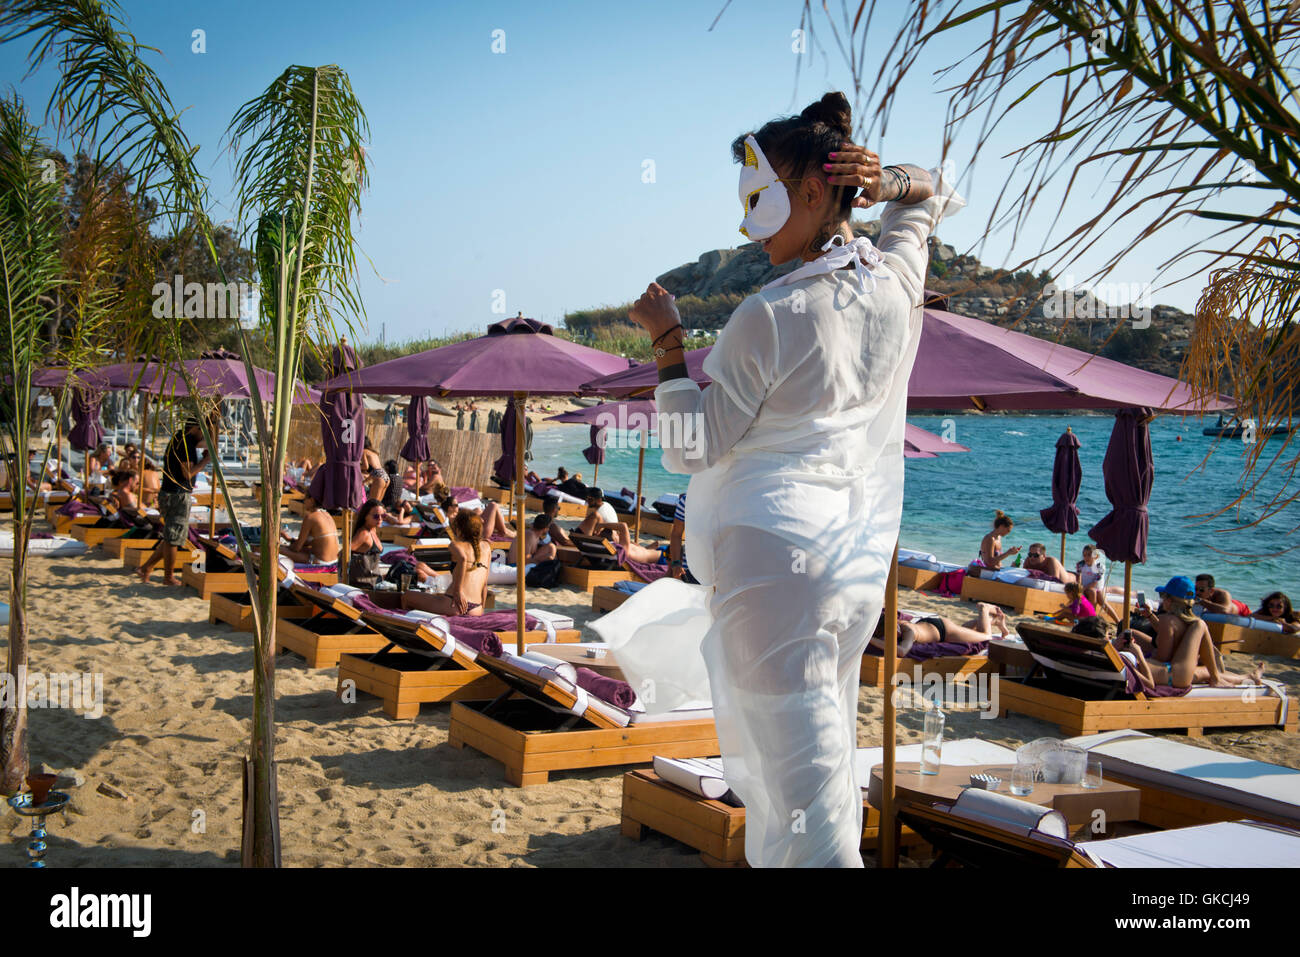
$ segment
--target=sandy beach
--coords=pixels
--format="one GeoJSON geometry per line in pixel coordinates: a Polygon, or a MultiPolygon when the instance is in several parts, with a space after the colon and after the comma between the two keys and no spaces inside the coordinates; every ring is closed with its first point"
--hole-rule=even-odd
{"type": "MultiPolygon", "coordinates": [[[[208,607],[192,590],[142,584],[116,560],[94,551],[80,558],[34,558],[30,565],[31,672],[102,672],[104,713],[98,720],[56,709],[30,711],[32,765],[59,772],[73,799],[67,811],[51,819],[50,866],[238,866],[241,766],[250,735],[252,637],[207,621],[208,607]]],[[[293,654],[279,657],[276,712],[283,860],[290,866],[492,866],[703,867],[696,851],[657,835],[638,843],[619,834],[622,768],[557,773],[549,784],[520,789],[506,786],[500,764],[472,750],[447,745],[448,706],[425,706],[415,721],[390,721],[374,698],[362,694],[355,705],[338,701],[335,669],[310,670],[293,654]]],[[[1197,744],[1300,769],[1300,738],[1275,729],[1207,733],[1197,744]]],[[[948,739],[975,737],[1009,746],[1058,733],[1054,725],[1022,717],[982,721],[974,711],[948,711],[948,739]]],[[[582,625],[594,618],[587,594],[563,588],[529,591],[528,603],[564,610],[582,625]]],[[[859,744],[879,746],[883,697],[878,689],[860,691],[859,744]]],[[[964,619],[972,614],[970,604],[904,590],[899,605],[964,619]]],[[[26,823],[8,812],[0,866],[21,865],[26,823]]],[[[1268,658],[1266,673],[1300,694],[1300,662],[1268,658]]],[[[920,741],[921,711],[899,710],[900,743],[920,741]]],[[[1247,671],[1255,659],[1233,654],[1229,669],[1247,671]]],[[[499,605],[513,604],[513,593],[497,588],[499,605]]]]}

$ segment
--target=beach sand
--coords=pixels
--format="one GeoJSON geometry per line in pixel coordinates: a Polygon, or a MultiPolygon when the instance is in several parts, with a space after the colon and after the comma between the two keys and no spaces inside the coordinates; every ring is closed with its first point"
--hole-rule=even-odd
{"type": "MultiPolygon", "coordinates": [[[[105,714],[96,720],[55,708],[29,711],[32,765],[60,772],[73,799],[67,812],[50,818],[50,866],[237,866],[241,827],[241,765],[251,734],[252,636],[207,623],[208,606],[190,590],[142,584],[116,561],[94,552],[80,558],[32,559],[30,566],[31,672],[102,672],[105,714]]],[[[337,700],[335,669],[309,670],[293,654],[278,658],[276,717],[283,861],[288,866],[404,865],[702,867],[697,852],[655,834],[638,843],[619,834],[622,768],[556,773],[548,784],[521,789],[506,786],[500,764],[472,750],[454,750],[447,743],[449,705],[426,705],[417,720],[393,721],[384,716],[376,699],[363,695],[351,706],[337,700]]],[[[1198,744],[1300,769],[1300,738],[1273,729],[1207,733],[1198,744]]],[[[1010,747],[1044,736],[1059,736],[1055,726],[1023,717],[983,721],[973,712],[949,711],[947,740],[973,736],[1010,747]]],[[[529,591],[528,603],[564,610],[582,624],[593,619],[589,595],[565,588],[529,591]]],[[[879,746],[883,692],[865,687],[860,691],[859,744],[879,746]]],[[[973,613],[968,603],[903,590],[899,605],[966,619],[973,613]]],[[[4,810],[8,840],[0,851],[0,867],[22,864],[27,823],[4,810]]],[[[1300,693],[1300,662],[1266,659],[1268,674],[1300,693]]],[[[900,744],[920,741],[921,711],[902,708],[898,720],[900,744]]],[[[1254,659],[1234,654],[1229,668],[1244,672],[1254,659]]],[[[497,588],[499,604],[513,604],[513,593],[497,588]]]]}

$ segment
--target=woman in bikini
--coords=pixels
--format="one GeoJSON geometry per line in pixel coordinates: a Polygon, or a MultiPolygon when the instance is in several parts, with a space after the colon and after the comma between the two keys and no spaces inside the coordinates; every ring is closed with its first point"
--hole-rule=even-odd
{"type": "Polygon", "coordinates": [[[479,516],[466,510],[458,510],[450,528],[452,563],[452,580],[446,592],[432,595],[418,592],[405,592],[402,599],[404,609],[414,609],[445,616],[481,616],[486,599],[491,550],[489,543],[483,539],[483,523],[479,516]]]}
{"type": "Polygon", "coordinates": [[[1137,669],[1152,686],[1168,685],[1179,688],[1189,688],[1196,684],[1219,688],[1228,688],[1246,685],[1259,685],[1265,668],[1261,661],[1249,675],[1239,675],[1223,670],[1205,623],[1199,620],[1186,627],[1171,661],[1149,658],[1143,650],[1142,634],[1132,630],[1123,631],[1115,640],[1114,645],[1117,650],[1132,653],[1137,669]]]}
{"type": "Polygon", "coordinates": [[[1276,591],[1264,597],[1258,609],[1252,613],[1253,617],[1265,621],[1275,622],[1282,625],[1285,633],[1295,633],[1300,632],[1300,616],[1293,610],[1291,601],[1287,595],[1280,591],[1276,591]]]}
{"type": "Polygon", "coordinates": [[[996,510],[993,522],[993,529],[983,537],[979,551],[979,557],[972,563],[972,567],[980,567],[992,570],[1000,569],[1002,560],[1019,554],[1021,548],[1016,546],[1001,552],[1002,537],[1009,533],[1014,526],[1013,520],[1000,510],[996,510]]]}
{"type": "Polygon", "coordinates": [[[374,499],[369,499],[358,509],[355,521],[356,531],[351,541],[347,580],[350,585],[361,588],[373,588],[379,579],[379,557],[383,550],[379,535],[379,529],[384,513],[382,505],[374,499]]]}
{"type": "MultiPolygon", "coordinates": [[[[1003,610],[994,604],[978,603],[979,613],[977,617],[963,624],[941,616],[929,616],[914,620],[905,620],[900,616],[898,626],[898,656],[905,656],[914,644],[939,643],[978,644],[1010,632],[1003,610]]],[[[869,645],[883,651],[884,620],[881,616],[869,645]]]]}

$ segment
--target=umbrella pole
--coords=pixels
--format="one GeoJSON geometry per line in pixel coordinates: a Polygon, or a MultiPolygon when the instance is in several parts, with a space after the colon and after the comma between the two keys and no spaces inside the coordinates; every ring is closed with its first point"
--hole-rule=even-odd
{"type": "Polygon", "coordinates": [[[641,505],[643,473],[645,453],[645,433],[639,433],[639,456],[636,495],[634,503],[634,540],[638,545],[641,526],[641,505]]]}
{"type": "Polygon", "coordinates": [[[350,585],[348,578],[348,571],[350,564],[350,544],[353,532],[352,528],[353,510],[345,506],[342,517],[342,531],[341,550],[339,562],[339,581],[350,585]]]}
{"type": "MultiPolygon", "coordinates": [[[[1127,630],[1130,626],[1131,598],[1131,578],[1132,564],[1129,562],[1125,562],[1124,602],[1123,613],[1122,628],[1127,630]]],[[[1103,601],[1106,599],[1103,594],[1103,601]]]]}
{"type": "Polygon", "coordinates": [[[598,486],[599,463],[596,463],[594,467],[593,484],[594,486],[598,486]]]}
{"type": "Polygon", "coordinates": [[[516,488],[517,518],[516,522],[517,614],[517,654],[523,656],[525,648],[525,561],[524,548],[526,535],[524,523],[525,503],[524,478],[524,459],[526,427],[524,417],[525,392],[515,393],[514,400],[516,418],[515,422],[516,488]]]}
{"type": "Polygon", "coordinates": [[[1063,567],[1065,565],[1066,543],[1066,533],[1062,532],[1061,536],[1060,560],[1063,567]]]}
{"type": "Polygon", "coordinates": [[[897,588],[898,546],[896,542],[888,576],[884,610],[884,672],[886,679],[884,686],[882,778],[878,852],[878,866],[886,868],[896,868],[898,863],[897,831],[895,820],[895,759],[896,713],[894,695],[896,688],[894,676],[897,665],[897,588]]]}

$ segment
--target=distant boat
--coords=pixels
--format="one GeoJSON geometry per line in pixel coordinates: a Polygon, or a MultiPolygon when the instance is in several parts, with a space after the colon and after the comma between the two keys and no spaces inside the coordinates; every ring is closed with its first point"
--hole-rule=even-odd
{"type": "MultiPolygon", "coordinates": [[[[1238,419],[1226,420],[1221,414],[1215,426],[1204,428],[1202,434],[1211,437],[1237,439],[1245,437],[1249,428],[1238,419]]],[[[1295,431],[1297,426],[1279,422],[1266,424],[1262,426],[1252,426],[1255,439],[1262,440],[1289,435],[1295,431]]]]}
{"type": "Polygon", "coordinates": [[[569,400],[578,405],[585,407],[591,407],[599,404],[602,400],[598,398],[584,397],[574,397],[569,400]]]}

